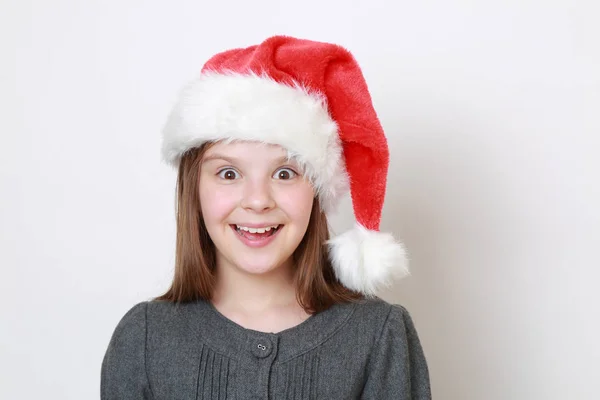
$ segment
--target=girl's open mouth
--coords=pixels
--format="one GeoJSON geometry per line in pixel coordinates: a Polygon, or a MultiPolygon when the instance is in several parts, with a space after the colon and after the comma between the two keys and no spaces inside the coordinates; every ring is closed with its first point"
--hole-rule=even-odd
{"type": "Polygon", "coordinates": [[[254,228],[246,227],[234,224],[230,224],[231,228],[235,231],[239,239],[245,244],[251,247],[261,247],[266,245],[271,242],[284,225],[280,224],[268,226],[260,228],[254,228]]]}

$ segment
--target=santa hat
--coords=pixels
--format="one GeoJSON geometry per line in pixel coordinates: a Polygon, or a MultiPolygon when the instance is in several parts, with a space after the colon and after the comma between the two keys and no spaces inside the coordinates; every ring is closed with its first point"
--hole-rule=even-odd
{"type": "Polygon", "coordinates": [[[176,167],[185,152],[208,141],[229,140],[248,140],[280,145],[302,166],[304,175],[314,184],[322,208],[326,213],[332,211],[349,186],[356,222],[353,229],[328,241],[330,259],[337,277],[344,286],[370,296],[408,273],[408,262],[403,245],[395,240],[391,234],[380,232],[379,228],[386,187],[389,156],[386,138],[373,106],[364,77],[355,59],[346,49],[334,44],[304,40],[283,36],[274,36],[255,46],[230,50],[214,55],[203,67],[199,77],[184,88],[164,128],[162,153],[165,161],[176,167]]]}

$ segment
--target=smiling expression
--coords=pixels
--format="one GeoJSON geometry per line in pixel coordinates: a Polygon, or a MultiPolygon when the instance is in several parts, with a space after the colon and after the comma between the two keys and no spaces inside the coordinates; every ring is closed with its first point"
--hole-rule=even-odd
{"type": "Polygon", "coordinates": [[[253,274],[265,273],[282,266],[292,268],[292,255],[306,233],[315,195],[313,187],[302,175],[298,164],[288,159],[286,150],[279,146],[253,142],[237,141],[232,143],[220,142],[215,144],[206,151],[200,167],[199,192],[202,215],[208,232],[216,247],[217,268],[233,268],[253,274]]]}

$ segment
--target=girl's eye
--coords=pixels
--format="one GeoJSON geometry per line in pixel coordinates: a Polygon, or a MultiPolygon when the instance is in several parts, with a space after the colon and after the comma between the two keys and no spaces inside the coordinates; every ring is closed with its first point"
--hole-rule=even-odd
{"type": "Polygon", "coordinates": [[[289,168],[280,168],[275,172],[274,177],[276,179],[288,180],[293,178],[297,176],[296,172],[289,168]]]}
{"type": "Polygon", "coordinates": [[[218,175],[221,179],[230,180],[238,179],[239,175],[235,170],[231,169],[224,169],[220,171],[219,171],[218,175]]]}

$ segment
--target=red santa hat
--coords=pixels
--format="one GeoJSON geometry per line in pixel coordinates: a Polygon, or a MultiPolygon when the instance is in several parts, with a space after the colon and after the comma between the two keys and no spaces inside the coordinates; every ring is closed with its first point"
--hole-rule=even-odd
{"type": "Polygon", "coordinates": [[[165,161],[176,167],[183,153],[208,141],[231,140],[248,140],[280,145],[301,165],[304,174],[313,184],[322,208],[326,213],[332,211],[349,186],[356,222],[353,229],[328,241],[330,259],[337,277],[344,286],[370,296],[408,273],[408,262],[403,245],[395,240],[391,234],[380,232],[379,227],[385,194],[389,157],[387,142],[381,125],[374,109],[366,83],[358,64],[350,52],[338,45],[275,35],[256,46],[225,51],[214,56],[205,64],[199,76],[184,88],[164,128],[162,153],[165,161]]]}

